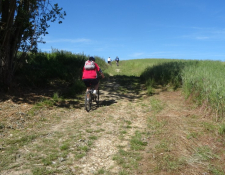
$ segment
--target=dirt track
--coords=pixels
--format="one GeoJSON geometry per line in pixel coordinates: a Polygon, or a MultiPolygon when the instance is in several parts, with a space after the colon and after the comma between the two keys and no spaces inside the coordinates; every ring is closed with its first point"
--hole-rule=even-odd
{"type": "MultiPolygon", "coordinates": [[[[204,123],[215,125],[210,118],[205,116],[204,112],[194,107],[191,103],[187,103],[184,98],[181,91],[173,91],[169,88],[165,89],[155,89],[155,93],[151,96],[147,96],[144,85],[141,85],[138,78],[122,76],[120,77],[111,77],[101,85],[100,96],[100,106],[93,105],[93,110],[88,113],[84,110],[83,101],[72,103],[70,100],[65,107],[48,108],[37,110],[32,118],[27,115],[28,111],[32,108],[33,104],[29,103],[16,103],[11,100],[2,101],[0,114],[4,120],[5,126],[1,133],[1,137],[8,140],[16,134],[12,130],[21,130],[25,129],[29,132],[38,134],[35,139],[20,147],[17,151],[12,153],[16,159],[6,166],[9,168],[0,171],[0,175],[17,174],[38,174],[34,167],[40,171],[44,168],[53,172],[48,174],[82,174],[86,175],[95,174],[203,174],[213,174],[209,167],[215,166],[220,172],[225,171],[223,163],[225,159],[224,146],[224,138],[213,132],[205,127],[204,123]],[[54,159],[47,163],[42,160],[54,150],[64,152],[62,148],[65,144],[69,145],[65,152],[66,156],[59,155],[54,159]],[[144,144],[139,147],[134,149],[132,142],[134,135],[141,135],[138,141],[144,144]],[[208,150],[203,159],[198,151],[202,148],[207,148],[208,150]],[[41,117],[44,121],[40,125],[41,117]],[[36,121],[40,126],[35,126],[36,121]]],[[[1,150],[3,154],[9,145],[1,144],[1,150]]]]}

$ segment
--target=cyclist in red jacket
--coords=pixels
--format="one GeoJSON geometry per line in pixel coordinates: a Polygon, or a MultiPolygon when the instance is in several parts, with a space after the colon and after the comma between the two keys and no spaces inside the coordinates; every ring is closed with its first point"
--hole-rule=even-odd
{"type": "Polygon", "coordinates": [[[90,88],[92,84],[93,85],[95,86],[95,90],[94,90],[93,94],[96,94],[96,90],[97,90],[99,86],[99,82],[98,73],[97,75],[98,71],[103,79],[104,77],[104,75],[97,63],[95,63],[95,58],[93,57],[89,57],[89,60],[85,62],[85,66],[83,68],[83,72],[82,79],[85,84],[87,88],[87,92],[90,88]]]}

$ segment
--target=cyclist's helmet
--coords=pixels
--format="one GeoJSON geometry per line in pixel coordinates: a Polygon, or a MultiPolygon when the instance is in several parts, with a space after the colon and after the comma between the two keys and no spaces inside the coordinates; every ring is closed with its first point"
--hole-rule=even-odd
{"type": "Polygon", "coordinates": [[[95,61],[95,58],[91,56],[90,58],[89,56],[89,61],[95,61]]]}

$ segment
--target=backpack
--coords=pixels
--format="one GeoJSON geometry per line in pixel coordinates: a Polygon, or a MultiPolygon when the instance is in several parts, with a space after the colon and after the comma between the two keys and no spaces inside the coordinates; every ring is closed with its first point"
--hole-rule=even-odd
{"type": "Polygon", "coordinates": [[[95,63],[92,61],[86,60],[88,61],[86,61],[84,66],[85,70],[90,70],[95,69],[95,63]]]}

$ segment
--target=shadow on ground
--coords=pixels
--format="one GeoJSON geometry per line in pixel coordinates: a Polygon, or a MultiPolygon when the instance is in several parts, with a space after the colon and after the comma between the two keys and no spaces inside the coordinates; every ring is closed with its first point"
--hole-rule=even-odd
{"type": "MultiPolygon", "coordinates": [[[[143,94],[139,93],[143,90],[144,86],[141,82],[139,77],[133,76],[118,75],[114,76],[110,76],[105,79],[101,81],[100,88],[100,100],[99,107],[104,106],[109,106],[115,103],[121,99],[126,99],[132,101],[135,99],[141,98],[143,94]]],[[[22,103],[32,104],[32,105],[42,101],[45,99],[52,99],[55,92],[59,92],[59,96],[63,96],[63,92],[65,92],[65,89],[59,89],[63,87],[48,87],[50,88],[36,89],[19,89],[15,92],[6,94],[2,93],[0,95],[0,102],[5,102],[9,100],[17,104],[24,104],[22,103]]],[[[64,100],[54,103],[54,106],[64,108],[84,108],[84,94],[81,94],[74,97],[68,95],[64,100]]]]}
{"type": "Polygon", "coordinates": [[[144,84],[140,81],[140,77],[132,76],[118,75],[117,75],[109,77],[106,81],[104,81],[102,85],[104,91],[108,92],[105,96],[105,98],[110,98],[118,100],[121,99],[126,99],[130,101],[140,98],[144,95],[140,93],[145,89],[145,88],[144,84]]]}

